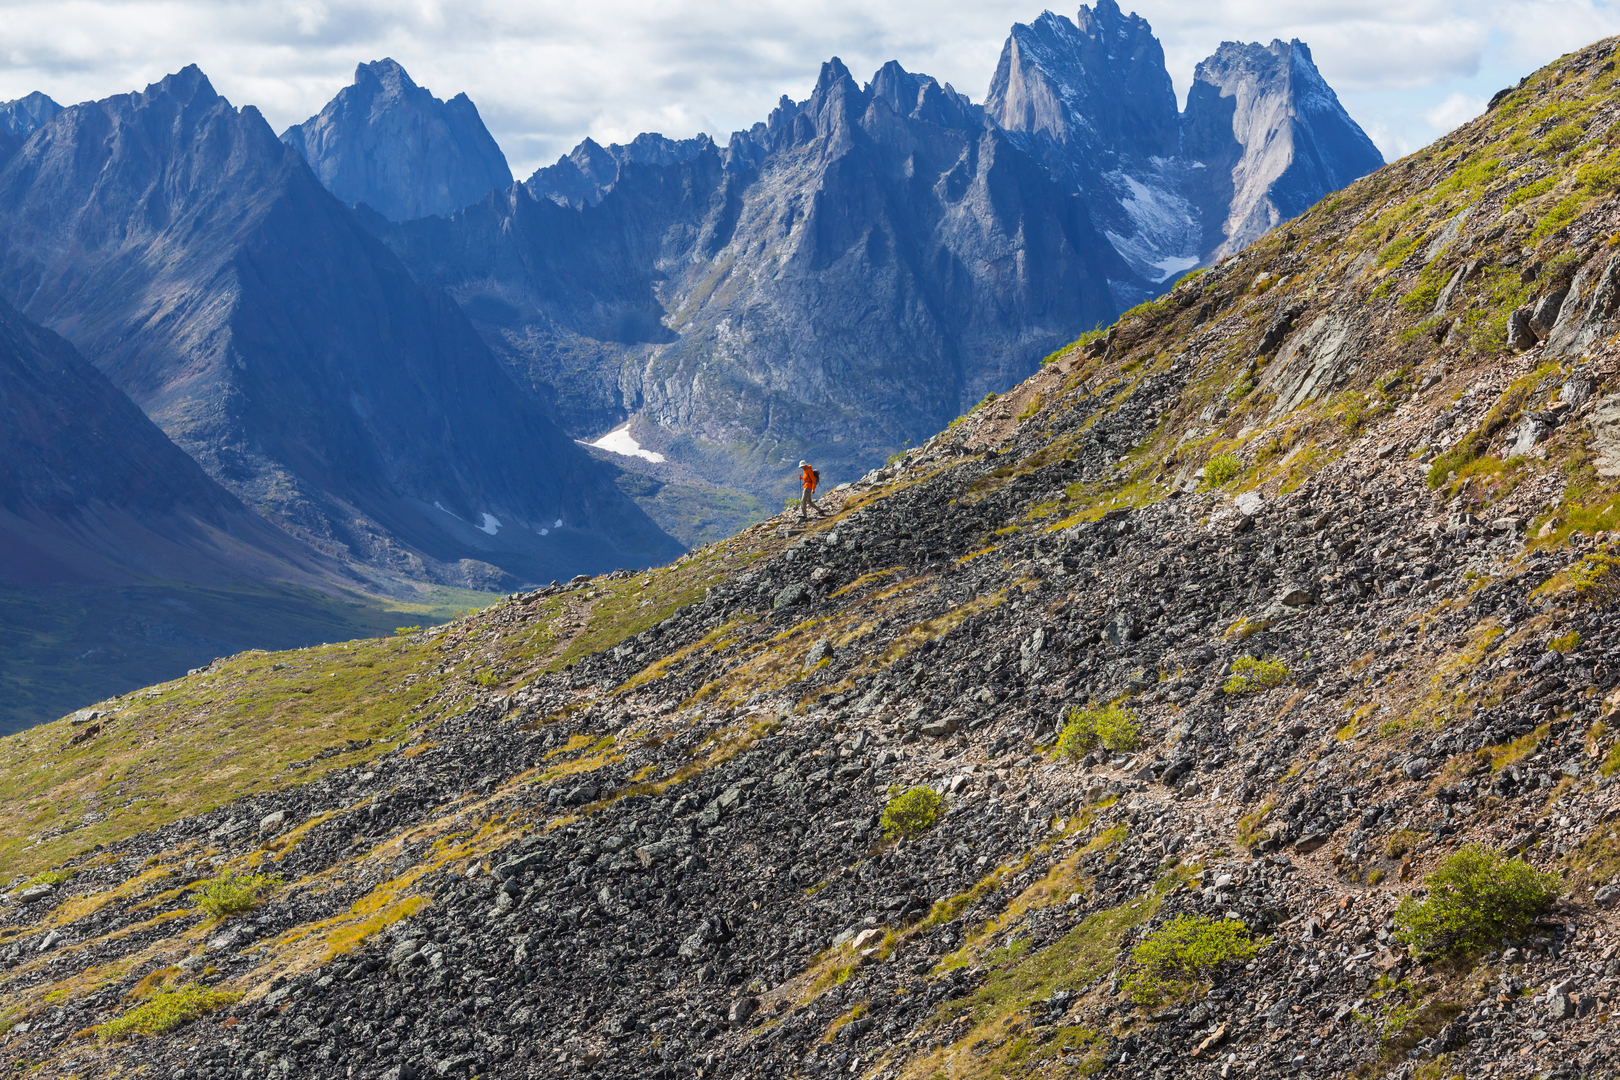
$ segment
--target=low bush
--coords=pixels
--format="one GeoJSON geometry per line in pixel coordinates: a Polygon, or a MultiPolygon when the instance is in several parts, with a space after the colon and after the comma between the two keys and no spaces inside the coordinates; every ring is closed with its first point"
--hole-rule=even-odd
{"type": "Polygon", "coordinates": [[[1064,724],[1056,745],[1056,754],[1077,760],[1099,745],[1111,751],[1129,750],[1136,747],[1139,736],[1139,724],[1134,713],[1116,704],[1104,706],[1091,705],[1085,709],[1072,705],[1064,714],[1064,724]]]}
{"type": "Polygon", "coordinates": [[[226,871],[194,890],[198,896],[199,907],[213,918],[218,919],[248,911],[257,906],[262,896],[282,884],[279,877],[258,874],[238,875],[231,871],[226,871]]]}
{"type": "Polygon", "coordinates": [[[235,1003],[243,997],[243,993],[218,991],[196,983],[191,983],[174,990],[159,991],[145,1002],[121,1016],[98,1026],[94,1030],[101,1041],[119,1041],[135,1035],[156,1035],[169,1032],[218,1009],[235,1003]]]}
{"type": "Polygon", "coordinates": [[[45,884],[53,887],[60,886],[72,878],[73,871],[57,869],[40,872],[29,879],[24,885],[36,885],[45,884]]]}
{"type": "Polygon", "coordinates": [[[944,811],[945,806],[944,799],[932,789],[924,785],[919,785],[893,795],[884,809],[881,820],[884,836],[892,838],[910,838],[919,835],[935,824],[944,811]]]}
{"type": "Polygon", "coordinates": [[[1258,659],[1252,656],[1243,656],[1233,661],[1230,675],[1222,687],[1225,693],[1236,696],[1267,690],[1283,684],[1291,673],[1283,661],[1272,659],[1258,659]]]}
{"type": "Polygon", "coordinates": [[[1148,934],[1132,953],[1132,970],[1122,981],[1123,987],[1139,1005],[1152,1006],[1166,999],[1186,996],[1202,981],[1212,978],[1223,966],[1252,960],[1258,948],[1243,923],[1231,919],[1217,920],[1197,915],[1181,915],[1148,934]]]}
{"type": "Polygon", "coordinates": [[[1223,486],[1241,474],[1244,468],[1242,460],[1232,453],[1222,453],[1212,456],[1205,466],[1204,477],[1207,484],[1212,487],[1223,486]]]}
{"type": "Polygon", "coordinates": [[[1520,858],[1511,858],[1482,845],[1466,845],[1423,879],[1429,894],[1422,900],[1410,896],[1401,903],[1394,916],[1397,939],[1428,953],[1462,958],[1489,949],[1505,938],[1521,937],[1535,918],[1550,908],[1563,891],[1563,883],[1556,875],[1538,870],[1520,858]]]}

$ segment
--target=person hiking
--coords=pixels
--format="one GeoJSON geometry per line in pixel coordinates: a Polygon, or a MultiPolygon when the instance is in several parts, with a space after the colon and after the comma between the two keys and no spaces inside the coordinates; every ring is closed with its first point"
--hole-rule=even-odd
{"type": "Polygon", "coordinates": [[[808,510],[814,510],[817,516],[823,516],[823,512],[814,505],[814,493],[819,481],[819,473],[804,460],[800,460],[799,464],[803,489],[803,493],[800,505],[800,515],[801,521],[806,520],[808,510]]]}

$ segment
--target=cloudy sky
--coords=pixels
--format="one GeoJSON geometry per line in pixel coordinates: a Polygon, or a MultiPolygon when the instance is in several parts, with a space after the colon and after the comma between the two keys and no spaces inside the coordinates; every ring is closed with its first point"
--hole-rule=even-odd
{"type": "MultiPolygon", "coordinates": [[[[520,178],[589,135],[605,144],[651,129],[677,138],[705,130],[718,138],[763,118],[780,95],[806,97],[822,60],[837,54],[863,79],[889,58],[943,80],[981,102],[1010,24],[1038,16],[1037,4],[988,0],[664,0],[0,0],[0,99],[38,89],[67,104],[139,88],[188,63],[197,62],[233,104],[258,104],[278,131],[307,117],[351,79],[356,63],[391,55],[441,98],[464,90],[473,98],[520,178]]],[[[1476,114],[1492,93],[1560,54],[1620,31],[1620,5],[1599,0],[1139,0],[1135,5],[1163,41],[1176,90],[1184,96],[1194,66],[1223,40],[1303,39],[1345,104],[1390,159],[1402,155],[1476,114]]]]}

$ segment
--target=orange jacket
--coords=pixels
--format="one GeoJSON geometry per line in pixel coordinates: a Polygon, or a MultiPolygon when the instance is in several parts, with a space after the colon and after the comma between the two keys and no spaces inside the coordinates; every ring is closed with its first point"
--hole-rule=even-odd
{"type": "Polygon", "coordinates": [[[801,471],[801,477],[804,489],[808,491],[814,491],[817,485],[817,480],[815,472],[810,466],[806,465],[801,471]]]}

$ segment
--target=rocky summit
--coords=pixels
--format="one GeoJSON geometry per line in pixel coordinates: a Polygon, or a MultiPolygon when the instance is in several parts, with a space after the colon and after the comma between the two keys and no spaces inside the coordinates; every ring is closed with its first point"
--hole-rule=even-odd
{"type": "Polygon", "coordinates": [[[1147,21],[1134,13],[1126,17],[1113,0],[1100,0],[1094,9],[1083,5],[1074,21],[1048,11],[1030,24],[1014,25],[985,98],[987,116],[1050,168],[1056,179],[1085,198],[1092,221],[1134,271],[1112,285],[1123,306],[1155,294],[1176,275],[1239,251],[1268,230],[1383,163],[1382,156],[1342,106],[1316,68],[1304,43],[1225,44],[1196,69],[1185,113],[1179,113],[1162,49],[1147,21]]]}
{"type": "Polygon", "coordinates": [[[324,186],[345,203],[363,202],[391,220],[400,221],[430,215],[443,215],[475,201],[488,192],[510,186],[513,178],[503,154],[485,127],[475,105],[463,92],[446,103],[414,83],[403,67],[390,58],[358,66],[353,84],[339,92],[318,115],[287,129],[280,137],[307,161],[324,186]]]}
{"type": "Polygon", "coordinates": [[[426,631],[277,654],[252,651],[0,742],[0,871],[10,882],[0,914],[0,1049],[36,1075],[215,1077],[1130,1077],[1612,1077],[1620,1067],[1613,986],[1620,971],[1620,667],[1620,94],[1612,39],[1557,60],[1440,142],[1356,182],[1246,249],[1060,351],[1035,375],[894,460],[834,489],[808,523],[788,512],[658,569],[559,582],[426,631]]]}

